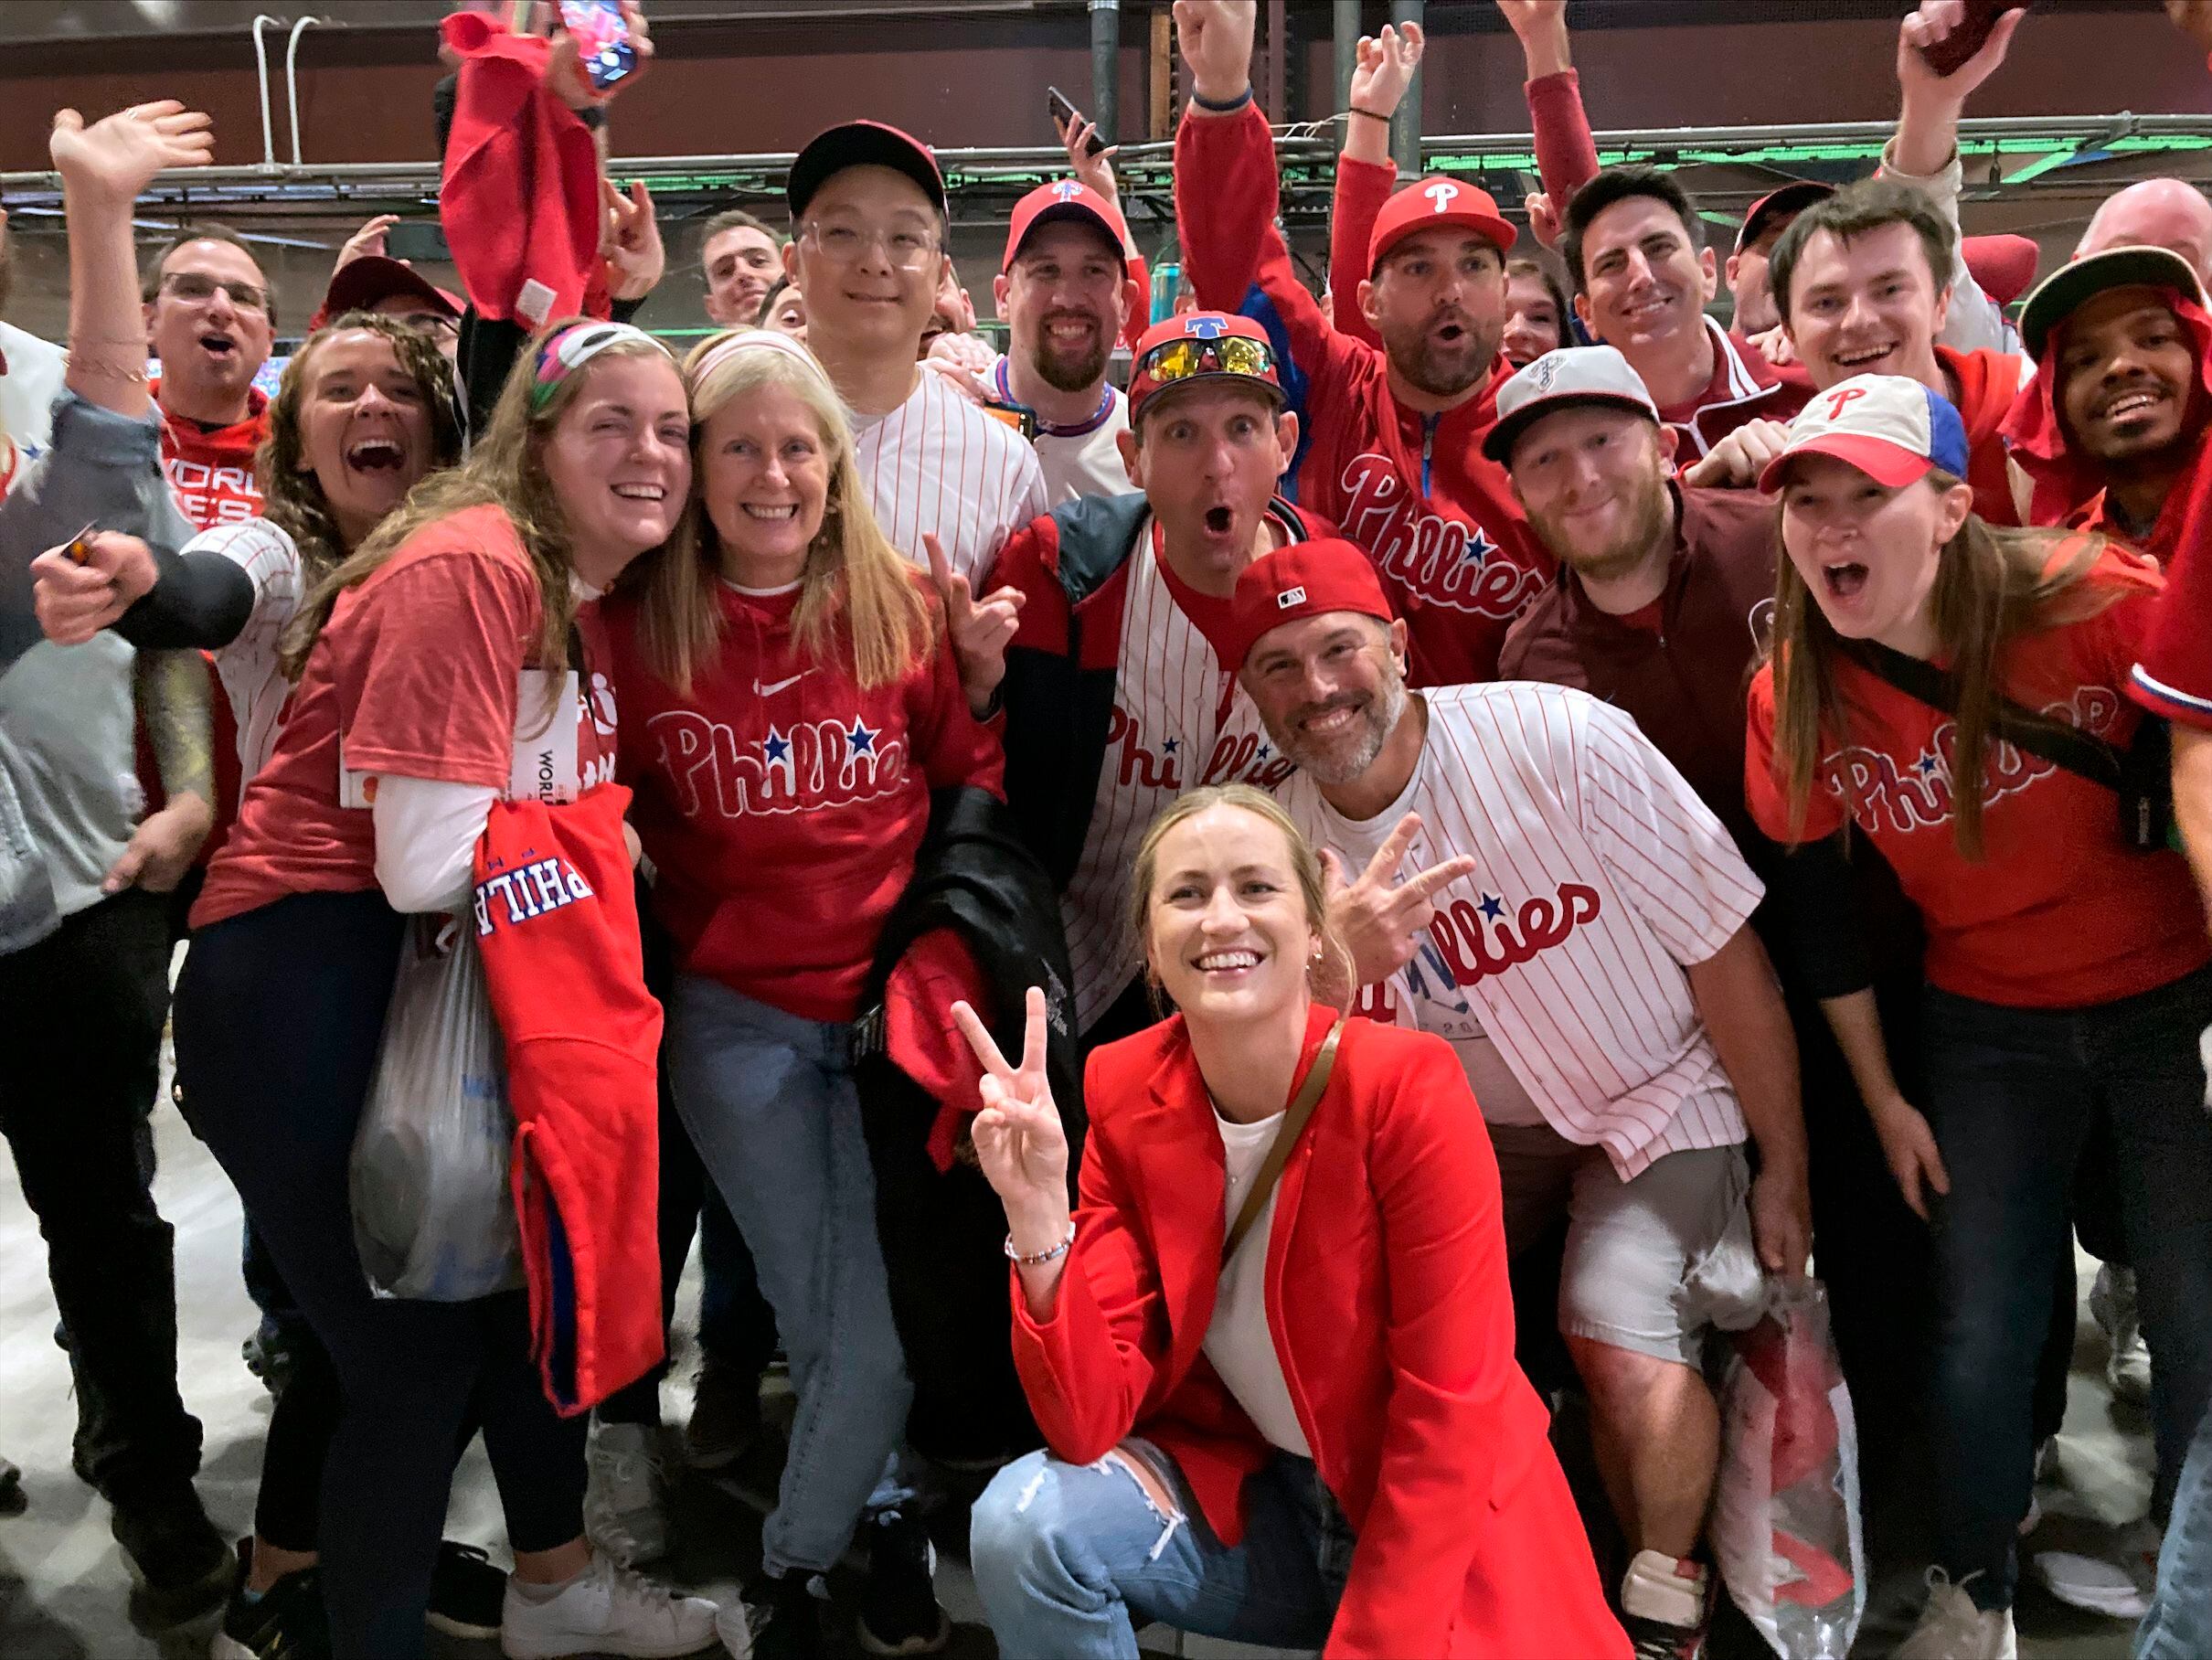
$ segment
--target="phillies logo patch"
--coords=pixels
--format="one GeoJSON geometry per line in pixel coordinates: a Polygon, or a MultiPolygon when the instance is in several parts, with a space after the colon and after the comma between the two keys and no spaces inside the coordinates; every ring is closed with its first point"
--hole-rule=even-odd
{"type": "MultiPolygon", "coordinates": [[[[1947,720],[1937,726],[1930,744],[1908,762],[1866,746],[1853,746],[1830,753],[1821,763],[1818,781],[1846,807],[1853,819],[1870,833],[1885,829],[1903,835],[1948,824],[1955,814],[1954,764],[1957,741],[1956,721],[1947,720]]],[[[2058,770],[2054,763],[2000,741],[1990,744],[1983,771],[1982,802],[1984,812],[2058,770]]],[[[2080,687],[2071,701],[2047,705],[2041,712],[2092,734],[2102,734],[2120,710],[2120,697],[2108,687],[2080,687]]]]}
{"type": "Polygon", "coordinates": [[[473,901],[477,936],[487,937],[500,925],[517,925],[595,895],[581,875],[557,856],[533,860],[488,877],[475,888],[473,901]]]}
{"type": "Polygon", "coordinates": [[[1062,180],[1052,186],[1052,194],[1057,201],[1063,204],[1074,199],[1083,188],[1076,180],[1062,180]]]}
{"type": "Polygon", "coordinates": [[[654,716],[645,724],[657,747],[659,764],[675,789],[680,812],[694,819],[711,810],[727,818],[783,814],[858,803],[890,796],[905,786],[908,751],[903,738],[867,727],[863,718],[795,722],[787,729],[771,725],[765,738],[739,740],[732,729],[695,711],[676,710],[654,716]]]}
{"type": "Polygon", "coordinates": [[[1426,509],[1427,502],[1407,485],[1387,456],[1366,452],[1354,458],[1340,479],[1347,502],[1338,517],[1344,535],[1368,548],[1380,571],[1425,601],[1455,611],[1505,622],[1517,616],[1544,589],[1543,576],[1507,557],[1478,527],[1426,509]]]}
{"type": "Polygon", "coordinates": [[[1437,182],[1427,186],[1422,191],[1423,197],[1433,204],[1432,211],[1440,216],[1448,211],[1460,194],[1460,186],[1448,182],[1437,182]]]}
{"type": "Polygon", "coordinates": [[[1478,902],[1462,898],[1441,909],[1429,925],[1430,939],[1454,984],[1463,988],[1501,974],[1564,942],[1578,926],[1597,919],[1602,907],[1599,891],[1584,884],[1561,881],[1555,896],[1526,899],[1509,917],[1507,902],[1501,894],[1484,892],[1478,902]]]}

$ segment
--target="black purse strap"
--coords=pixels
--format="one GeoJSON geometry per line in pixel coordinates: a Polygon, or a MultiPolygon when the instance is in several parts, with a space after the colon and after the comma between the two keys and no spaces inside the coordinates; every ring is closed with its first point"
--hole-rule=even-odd
{"type": "MultiPolygon", "coordinates": [[[[2000,740],[2116,793],[2122,792],[2127,770],[2122,751],[2095,736],[2038,714],[2010,699],[1999,698],[1993,712],[1991,729],[2000,740]]],[[[1956,717],[1960,708],[1956,677],[1927,662],[1870,640],[1845,643],[1845,654],[1888,685],[1940,712],[1956,717]]]]}

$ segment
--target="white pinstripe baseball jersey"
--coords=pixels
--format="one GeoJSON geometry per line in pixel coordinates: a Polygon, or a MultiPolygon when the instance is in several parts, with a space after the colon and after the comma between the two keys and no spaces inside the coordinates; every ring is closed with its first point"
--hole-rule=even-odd
{"type": "Polygon", "coordinates": [[[216,669],[229,700],[238,732],[241,781],[250,781],[269,758],[281,728],[282,710],[292,687],[279,667],[280,639],[298,609],[303,588],[302,561],[294,542],[285,531],[264,518],[219,525],[198,534],[184,550],[218,552],[242,568],[253,584],[253,607],[239,636],[214,654],[216,669]]]}
{"type": "Polygon", "coordinates": [[[1222,667],[1212,644],[1170,590],[1149,517],[1128,563],[1114,698],[1091,815],[1077,869],[1060,902],[1077,1002],[1078,1031],[1086,1030],[1133,981],[1142,964],[1142,950],[1131,921],[1132,868],[1137,846],[1154,816],[1183,793],[1202,784],[1243,781],[1271,790],[1291,774],[1290,763],[1275,753],[1249,697],[1222,667]]]}
{"type": "Polygon", "coordinates": [[[1724,827],[1623,712],[1573,689],[1523,681],[1431,689],[1424,749],[1405,793],[1374,818],[1356,824],[1338,815],[1303,772],[1279,792],[1286,808],[1318,845],[1332,846],[1356,872],[1406,812],[1420,813],[1423,826],[1403,866],[1413,871],[1463,854],[1477,860],[1476,873],[1445,893],[1426,940],[1403,971],[1363,991],[1357,1012],[1456,1039],[1484,1031],[1548,1123],[1570,1142],[1603,1145],[1623,1180],[1670,1151],[1737,1144],[1748,1134],[1740,1107],[1696,1010],[1684,969],[1715,954],[1746,921],[1763,893],[1724,827]]]}
{"type": "Polygon", "coordinates": [[[934,373],[920,372],[915,393],[888,415],[858,419],[855,424],[856,462],[879,524],[892,545],[920,567],[928,568],[924,532],[937,536],[953,570],[966,575],[980,592],[1000,547],[1011,533],[1048,511],[1045,484],[1036,455],[1020,432],[984,412],[934,373]]]}

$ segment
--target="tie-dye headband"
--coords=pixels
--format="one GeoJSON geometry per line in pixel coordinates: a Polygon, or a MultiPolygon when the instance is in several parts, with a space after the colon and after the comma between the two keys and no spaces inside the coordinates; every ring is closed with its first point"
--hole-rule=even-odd
{"type": "Polygon", "coordinates": [[[538,350],[531,395],[533,410],[542,410],[561,384],[601,351],[621,342],[643,342],[667,356],[672,356],[664,343],[631,325],[607,322],[584,322],[569,326],[549,337],[538,350]]]}

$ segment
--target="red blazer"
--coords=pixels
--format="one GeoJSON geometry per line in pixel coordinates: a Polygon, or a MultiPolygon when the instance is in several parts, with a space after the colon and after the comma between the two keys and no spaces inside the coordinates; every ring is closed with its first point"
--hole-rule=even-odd
{"type": "MultiPolygon", "coordinates": [[[[1292,1401],[1319,1471],[1358,1536],[1348,1582],[1326,1648],[1330,1655],[1628,1656],[1628,1641],[1608,1611],[1582,1526],[1547,1440],[1547,1412],[1515,1364],[1497,1169],[1484,1124],[1457,1059],[1441,1038],[1351,1019],[1328,1087],[1281,1177],[1264,1278],[1269,1320],[1292,1401]]],[[[1242,1538],[1241,1484],[1271,1450],[1200,1353],[1214,1307],[1224,1229],[1225,1160],[1209,1099],[1179,1016],[1092,1053],[1085,1083],[1091,1122],[1081,1166],[1076,1239],[1049,1321],[1032,1321],[1016,1280],[1014,1351],[1030,1403],[1053,1453],[1071,1463],[1093,1463],[1133,1431],[1176,1459],[1215,1534],[1231,1545],[1242,1538]]],[[[1316,1004],[1309,1016],[1302,1078],[1335,1015],[1316,1004]]]]}

